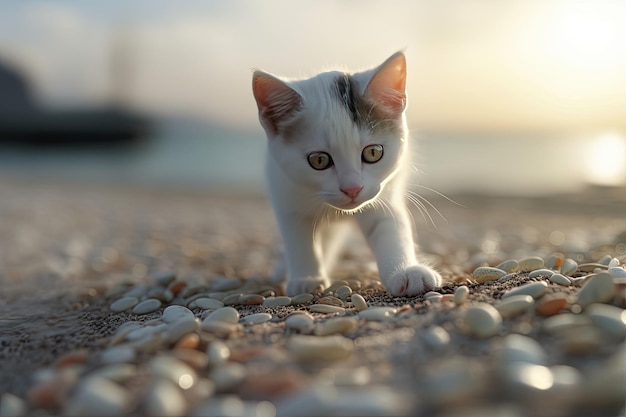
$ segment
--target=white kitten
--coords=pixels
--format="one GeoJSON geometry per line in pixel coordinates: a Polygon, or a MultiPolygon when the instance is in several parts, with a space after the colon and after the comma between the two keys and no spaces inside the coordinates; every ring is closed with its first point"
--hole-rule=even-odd
{"type": "Polygon", "coordinates": [[[327,271],[337,255],[335,247],[339,233],[332,233],[338,228],[334,223],[326,227],[327,236],[321,237],[329,212],[341,213],[337,217],[354,217],[376,257],[380,276],[387,289],[395,296],[412,296],[441,286],[441,277],[436,271],[418,262],[415,254],[411,224],[405,202],[407,176],[410,170],[408,133],[404,113],[406,105],[406,61],[403,53],[397,52],[377,68],[359,73],[325,72],[305,80],[285,81],[262,71],[255,71],[253,75],[253,90],[259,111],[259,119],[268,137],[268,150],[266,158],[266,173],[270,196],[284,244],[288,294],[292,295],[328,285],[327,271]]]}

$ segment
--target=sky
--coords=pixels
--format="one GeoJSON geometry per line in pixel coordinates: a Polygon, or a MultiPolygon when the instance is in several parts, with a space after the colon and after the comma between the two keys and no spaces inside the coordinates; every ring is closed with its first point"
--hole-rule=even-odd
{"type": "Polygon", "coordinates": [[[212,122],[241,129],[259,129],[251,87],[251,75],[253,67],[293,78],[307,77],[323,70],[338,69],[353,71],[374,67],[401,48],[407,54],[409,107],[406,114],[410,126],[428,130],[477,131],[576,131],[593,130],[626,132],[626,0],[459,0],[337,1],[317,0],[211,1],[125,0],[59,1],[3,0],[0,6],[0,58],[26,71],[42,102],[52,105],[70,105],[107,102],[116,97],[150,112],[198,117],[212,122]],[[110,68],[122,69],[127,76],[113,83],[110,68]],[[113,60],[126,55],[125,66],[112,66],[113,60]]]}

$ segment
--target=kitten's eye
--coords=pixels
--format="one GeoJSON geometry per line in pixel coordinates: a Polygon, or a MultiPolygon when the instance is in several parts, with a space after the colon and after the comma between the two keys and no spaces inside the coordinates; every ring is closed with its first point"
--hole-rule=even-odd
{"type": "Polygon", "coordinates": [[[318,170],[325,170],[333,165],[333,161],[331,157],[328,153],[324,152],[313,152],[308,155],[308,160],[309,164],[313,169],[318,170]]]}
{"type": "Polygon", "coordinates": [[[362,152],[362,161],[368,163],[375,163],[379,161],[383,157],[384,151],[382,145],[369,145],[364,148],[362,152]]]}

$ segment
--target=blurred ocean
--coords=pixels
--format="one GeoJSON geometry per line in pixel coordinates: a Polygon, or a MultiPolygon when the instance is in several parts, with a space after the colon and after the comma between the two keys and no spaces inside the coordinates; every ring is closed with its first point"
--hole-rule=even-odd
{"type": "MultiPolygon", "coordinates": [[[[134,146],[125,148],[89,147],[82,148],[22,147],[0,145],[0,176],[20,177],[34,179],[59,179],[79,181],[109,182],[153,186],[188,187],[203,187],[210,191],[241,193],[263,193],[263,156],[266,140],[261,129],[257,131],[239,132],[209,124],[186,120],[168,120],[156,123],[150,137],[134,146]]],[[[594,146],[594,135],[473,134],[414,132],[412,139],[417,141],[415,161],[420,172],[415,179],[422,185],[446,194],[475,193],[498,195],[530,196],[582,191],[593,178],[595,162],[589,158],[594,146]]]]}

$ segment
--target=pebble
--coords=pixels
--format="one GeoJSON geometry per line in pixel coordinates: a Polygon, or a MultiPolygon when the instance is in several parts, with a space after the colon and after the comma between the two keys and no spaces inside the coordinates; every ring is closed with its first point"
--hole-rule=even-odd
{"type": "Polygon", "coordinates": [[[306,361],[312,360],[316,361],[320,360],[329,361],[344,359],[350,356],[354,346],[351,340],[341,335],[323,336],[317,336],[297,335],[291,337],[287,343],[287,348],[297,360],[306,361]]]}
{"type": "Polygon", "coordinates": [[[314,304],[310,306],[309,307],[310,311],[320,313],[330,314],[333,313],[341,313],[345,311],[345,308],[337,306],[325,304],[314,304]]]}
{"type": "Polygon", "coordinates": [[[519,272],[528,272],[540,269],[544,266],[544,262],[542,258],[537,256],[528,257],[523,259],[519,261],[518,268],[519,272]]]}
{"type": "Polygon", "coordinates": [[[151,298],[152,299],[147,299],[139,303],[133,308],[132,313],[140,315],[147,314],[155,311],[159,309],[162,305],[161,301],[157,299],[151,298]]]}
{"type": "Polygon", "coordinates": [[[610,268],[620,266],[621,264],[621,263],[620,259],[616,258],[612,258],[609,262],[607,266],[610,268]]]}
{"type": "Polygon", "coordinates": [[[360,294],[354,293],[353,293],[350,298],[352,303],[357,311],[361,311],[365,310],[370,307],[369,306],[367,302],[365,300],[360,294]]]}
{"type": "Polygon", "coordinates": [[[581,329],[585,329],[591,324],[591,320],[587,315],[568,313],[564,313],[555,315],[544,320],[541,325],[542,326],[542,330],[550,334],[557,335],[566,332],[568,332],[573,329],[579,332],[581,329]]]}
{"type": "Polygon", "coordinates": [[[203,322],[210,321],[221,321],[235,324],[239,322],[239,313],[236,309],[232,307],[226,306],[213,311],[203,320],[203,322]]]}
{"type": "Polygon", "coordinates": [[[503,318],[510,318],[524,313],[528,311],[534,304],[534,300],[532,296],[524,294],[514,295],[501,300],[500,302],[495,305],[495,307],[500,313],[503,318]]]}
{"type": "Polygon", "coordinates": [[[528,277],[530,278],[547,277],[551,277],[554,273],[554,271],[545,268],[541,268],[533,271],[529,273],[528,277]]]}
{"type": "Polygon", "coordinates": [[[344,307],[344,305],[343,301],[338,298],[334,296],[325,296],[320,298],[317,302],[317,304],[324,304],[336,306],[340,307],[344,307]]]}
{"type": "Polygon", "coordinates": [[[517,276],[518,274],[514,272],[515,273],[509,273],[499,279],[498,278],[498,282],[505,282],[517,276]]]}
{"type": "Polygon", "coordinates": [[[434,350],[438,351],[445,348],[449,345],[450,341],[450,335],[443,327],[439,326],[430,326],[419,332],[419,335],[428,347],[434,350]]]}
{"type": "Polygon", "coordinates": [[[130,395],[126,389],[116,383],[101,377],[88,377],[79,384],[76,391],[67,403],[61,415],[72,417],[105,417],[121,415],[129,411],[131,404],[131,399],[130,395]]]}
{"type": "Polygon", "coordinates": [[[220,337],[227,338],[236,333],[241,332],[242,328],[240,324],[217,320],[206,320],[201,323],[201,329],[220,337]]]}
{"type": "Polygon", "coordinates": [[[514,259],[510,259],[502,262],[496,266],[496,268],[504,271],[507,273],[509,273],[517,271],[519,266],[519,262],[518,261],[514,259]]]}
{"type": "Polygon", "coordinates": [[[187,317],[183,317],[175,322],[169,324],[164,334],[164,338],[166,342],[170,343],[174,343],[180,340],[184,336],[191,333],[195,332],[200,329],[200,324],[198,320],[194,317],[193,318],[187,317]]]}
{"type": "Polygon", "coordinates": [[[303,293],[295,296],[291,298],[291,304],[294,305],[299,305],[308,303],[312,301],[314,297],[314,295],[309,293],[303,293]]]}
{"type": "Polygon", "coordinates": [[[104,364],[111,364],[131,362],[135,359],[136,355],[135,349],[130,346],[126,345],[121,345],[108,348],[100,352],[100,362],[104,364]]]}
{"type": "Polygon", "coordinates": [[[613,277],[607,273],[598,273],[600,274],[593,275],[587,278],[577,297],[576,303],[584,307],[593,303],[602,303],[610,301],[613,297],[615,293],[615,285],[613,281],[613,277]]]}
{"type": "Polygon", "coordinates": [[[158,379],[151,384],[144,397],[144,408],[147,415],[153,417],[173,417],[185,415],[187,408],[187,402],[179,388],[167,379],[158,379]]]}
{"type": "Polygon", "coordinates": [[[585,312],[591,319],[592,322],[598,327],[618,340],[623,340],[626,336],[626,310],[615,306],[597,303],[588,306],[585,312]]]}
{"type": "Polygon", "coordinates": [[[502,277],[508,273],[501,269],[492,267],[488,267],[484,266],[485,267],[479,267],[475,269],[472,275],[475,280],[479,283],[483,283],[496,280],[502,277]]]}
{"type": "Polygon", "coordinates": [[[554,273],[554,274],[550,276],[549,281],[555,284],[557,284],[563,286],[569,286],[573,283],[572,282],[568,277],[563,275],[559,273],[554,273]]]}
{"type": "Polygon", "coordinates": [[[344,334],[352,332],[356,330],[358,326],[358,321],[351,317],[338,317],[323,322],[318,325],[315,329],[315,335],[320,336],[325,336],[335,334],[344,334]]]}
{"type": "Polygon", "coordinates": [[[613,277],[616,278],[622,278],[626,277],[626,269],[623,268],[618,266],[615,266],[608,268],[607,272],[613,277]]]}
{"type": "Polygon", "coordinates": [[[0,417],[21,417],[26,415],[26,403],[20,398],[12,394],[8,393],[4,393],[0,395],[0,417]]]}
{"type": "Polygon", "coordinates": [[[232,294],[225,296],[222,300],[223,304],[226,306],[236,305],[239,304],[240,297],[244,294],[232,294]]]}
{"type": "Polygon", "coordinates": [[[164,272],[157,273],[154,277],[154,279],[157,285],[165,287],[169,285],[171,283],[176,280],[177,276],[176,272],[172,271],[162,271],[164,272]]]}
{"type": "Polygon", "coordinates": [[[215,383],[215,387],[217,391],[221,392],[230,390],[242,383],[246,376],[247,372],[245,365],[233,362],[225,362],[214,367],[210,373],[210,379],[215,383]]]}
{"type": "Polygon", "coordinates": [[[458,287],[457,287],[454,293],[454,303],[458,306],[462,305],[463,304],[468,300],[469,296],[469,289],[467,286],[463,285],[458,287]]]}
{"type": "Polygon", "coordinates": [[[368,321],[386,321],[392,319],[398,311],[395,307],[371,307],[359,312],[358,315],[359,317],[368,321]]]}
{"type": "Polygon", "coordinates": [[[135,297],[130,296],[126,296],[117,300],[110,305],[111,311],[116,312],[122,312],[130,309],[135,306],[139,303],[139,299],[135,297]]]}
{"type": "Polygon", "coordinates": [[[116,363],[99,368],[91,373],[90,376],[95,376],[100,377],[116,382],[121,383],[136,376],[138,371],[137,365],[128,363],[116,363]]]}
{"type": "Polygon", "coordinates": [[[266,322],[271,320],[272,319],[272,315],[268,313],[257,313],[246,316],[242,320],[242,322],[246,324],[258,324],[266,322]]]}
{"type": "Polygon", "coordinates": [[[546,291],[548,287],[547,283],[544,281],[539,281],[528,283],[523,285],[512,289],[503,294],[502,299],[516,295],[529,295],[536,299],[543,295],[546,291]]]}
{"type": "Polygon", "coordinates": [[[492,305],[485,303],[478,303],[467,308],[463,315],[463,322],[468,333],[479,338],[487,338],[496,335],[501,331],[502,325],[502,318],[499,312],[492,305]]]}
{"type": "Polygon", "coordinates": [[[224,303],[218,300],[206,297],[202,297],[196,299],[190,303],[190,308],[199,308],[204,310],[211,309],[216,309],[224,307],[224,303]]]}
{"type": "Polygon", "coordinates": [[[238,278],[221,278],[214,281],[211,286],[211,290],[216,291],[230,291],[238,288],[242,286],[242,281],[238,278]]]}
{"type": "Polygon", "coordinates": [[[290,316],[286,318],[285,322],[285,326],[289,329],[295,330],[299,332],[304,334],[308,334],[312,332],[315,328],[315,324],[311,316],[307,314],[296,314],[290,316]]]}
{"type": "Polygon", "coordinates": [[[538,365],[546,365],[548,361],[546,352],[540,344],[534,339],[530,337],[518,334],[509,334],[500,341],[496,341],[496,348],[495,350],[497,359],[502,362],[502,366],[506,366],[510,362],[526,362],[538,365]]]}
{"type": "Polygon", "coordinates": [[[186,307],[179,305],[170,305],[164,309],[162,316],[162,320],[166,323],[172,323],[177,321],[183,318],[195,319],[194,313],[186,307]]]}
{"type": "Polygon", "coordinates": [[[562,263],[564,258],[562,254],[551,254],[546,260],[543,267],[553,270],[557,269],[562,263]]]}
{"type": "Polygon", "coordinates": [[[346,300],[352,295],[352,290],[349,286],[345,285],[341,285],[335,292],[336,296],[340,299],[345,301],[346,300]]]}
{"type": "Polygon", "coordinates": [[[54,361],[53,367],[59,369],[75,365],[84,364],[87,360],[89,356],[89,351],[86,349],[78,349],[66,353],[61,356],[54,361]]]}
{"type": "Polygon", "coordinates": [[[155,375],[167,379],[182,389],[187,390],[193,386],[197,379],[197,374],[190,366],[170,355],[161,354],[151,359],[149,363],[149,370],[155,375]]]}
{"type": "Polygon", "coordinates": [[[62,405],[66,398],[69,391],[75,384],[78,377],[77,372],[67,371],[66,370],[59,372],[55,372],[45,377],[45,379],[38,381],[30,388],[27,394],[28,402],[31,406],[45,408],[58,407],[62,405]]]}
{"type": "Polygon", "coordinates": [[[563,275],[568,276],[574,273],[578,268],[578,263],[572,259],[570,258],[565,258],[562,263],[560,269],[560,273],[563,275]]]}
{"type": "Polygon", "coordinates": [[[215,340],[210,342],[207,348],[206,352],[209,363],[213,365],[222,363],[228,361],[231,353],[229,347],[223,342],[219,340],[215,340]]]}
{"type": "Polygon", "coordinates": [[[546,296],[540,299],[535,306],[535,312],[541,316],[552,316],[558,313],[569,305],[569,303],[566,294],[555,294],[551,296],[546,296]]]}
{"type": "Polygon", "coordinates": [[[241,295],[238,299],[237,303],[243,305],[259,305],[264,304],[265,298],[265,297],[259,294],[244,294],[246,295],[241,295]]]}
{"type": "Polygon", "coordinates": [[[263,305],[264,307],[271,308],[291,305],[292,301],[291,297],[285,296],[280,296],[276,297],[269,297],[264,300],[263,305]]]}
{"type": "Polygon", "coordinates": [[[430,301],[430,302],[442,300],[443,296],[441,293],[434,291],[430,291],[425,294],[424,295],[424,299],[430,301]]]}

